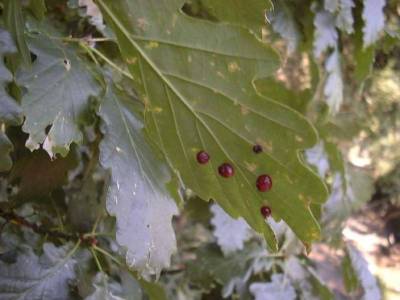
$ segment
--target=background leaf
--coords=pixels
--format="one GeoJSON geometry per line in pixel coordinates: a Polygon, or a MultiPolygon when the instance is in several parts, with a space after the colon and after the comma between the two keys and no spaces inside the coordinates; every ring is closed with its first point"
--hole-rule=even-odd
{"type": "Polygon", "coordinates": [[[29,7],[34,15],[38,20],[42,20],[44,17],[47,11],[45,0],[30,0],[29,5],[29,7]]]}
{"type": "Polygon", "coordinates": [[[385,17],[383,9],[385,5],[386,0],[364,0],[364,7],[362,15],[364,21],[364,25],[363,30],[364,36],[363,34],[364,47],[367,47],[376,42],[379,37],[379,35],[384,28],[385,21],[384,19],[385,17]]]}
{"type": "Polygon", "coordinates": [[[213,235],[217,238],[217,242],[224,254],[227,254],[238,250],[242,250],[246,241],[251,238],[251,230],[247,223],[241,218],[237,219],[232,219],[221,207],[214,203],[210,208],[213,214],[210,222],[214,226],[213,235]]]}
{"type": "Polygon", "coordinates": [[[18,256],[16,264],[6,264],[0,260],[0,298],[6,300],[15,300],[52,299],[66,300],[69,299],[69,293],[68,282],[75,278],[74,266],[76,262],[70,257],[74,253],[74,249],[67,245],[58,248],[48,243],[43,245],[43,255],[39,257],[29,248],[25,253],[18,256]]]}
{"type": "Polygon", "coordinates": [[[12,164],[9,154],[13,147],[5,132],[6,127],[3,125],[19,125],[22,121],[21,109],[14,99],[10,97],[6,90],[6,86],[12,79],[12,75],[4,64],[4,58],[5,54],[13,53],[17,50],[10,34],[6,31],[0,28],[0,127],[0,172],[10,169],[12,164]]]}
{"type": "Polygon", "coordinates": [[[37,57],[30,71],[20,71],[17,76],[18,83],[26,88],[28,92],[22,97],[21,104],[26,119],[22,129],[30,135],[26,145],[31,150],[38,149],[43,142],[43,147],[52,157],[59,153],[64,157],[68,153],[70,144],[74,142],[78,143],[82,141],[82,134],[79,127],[85,120],[85,115],[90,109],[89,97],[98,95],[100,89],[92,74],[85,63],[68,47],[46,37],[42,33],[29,39],[29,46],[31,50],[37,57]],[[47,133],[48,126],[52,126],[47,133]]]}

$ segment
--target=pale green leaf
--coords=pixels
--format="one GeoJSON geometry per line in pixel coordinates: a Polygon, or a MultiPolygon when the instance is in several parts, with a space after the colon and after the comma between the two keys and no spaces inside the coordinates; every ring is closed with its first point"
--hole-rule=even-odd
{"type": "Polygon", "coordinates": [[[100,162],[103,167],[111,171],[111,183],[107,196],[107,210],[117,218],[117,242],[127,248],[126,260],[128,265],[136,269],[144,276],[154,274],[158,275],[162,269],[169,266],[171,254],[175,251],[176,247],[175,237],[171,222],[173,215],[177,213],[177,208],[173,199],[169,197],[165,185],[170,179],[167,168],[155,156],[143,137],[141,124],[135,116],[132,99],[119,97],[109,88],[100,107],[99,115],[103,121],[102,129],[104,134],[104,138],[100,145],[100,162]]]}
{"type": "Polygon", "coordinates": [[[26,119],[22,130],[30,135],[25,145],[31,150],[38,149],[41,143],[51,157],[58,153],[64,156],[68,153],[71,142],[80,143],[83,137],[79,127],[85,120],[85,114],[90,110],[90,96],[96,96],[100,90],[99,86],[85,63],[80,59],[75,50],[46,37],[40,34],[29,39],[29,46],[31,50],[37,57],[29,71],[20,71],[17,75],[17,82],[26,88],[27,92],[23,96],[21,102],[22,109],[26,119]],[[46,132],[47,126],[51,126],[50,131],[46,132]]]}
{"type": "Polygon", "coordinates": [[[5,0],[4,7],[5,26],[9,30],[15,41],[16,45],[18,49],[19,56],[20,56],[25,66],[31,67],[31,59],[30,52],[28,48],[25,36],[25,23],[22,11],[21,0],[5,0]]]}
{"type": "Polygon", "coordinates": [[[179,11],[183,1],[171,0],[161,3],[155,0],[109,1],[98,0],[98,5],[116,34],[122,54],[131,71],[139,97],[145,102],[145,118],[147,131],[163,152],[173,169],[178,171],[183,183],[203,199],[214,199],[234,218],[242,217],[257,231],[263,233],[272,249],[277,248],[274,234],[260,213],[260,206],[267,204],[271,206],[275,219],[283,218],[301,240],[307,243],[319,238],[319,227],[309,208],[309,203],[323,203],[327,192],[316,175],[303,165],[298,158],[298,150],[313,146],[316,141],[316,134],[309,122],[298,113],[283,105],[260,97],[252,86],[253,79],[270,76],[279,66],[277,54],[244,29],[226,24],[217,24],[188,17],[179,11]],[[271,174],[275,187],[267,193],[259,193],[255,186],[256,178],[263,173],[271,174]],[[227,179],[218,175],[218,165],[229,161],[236,170],[235,176],[227,179]],[[211,159],[207,165],[199,165],[196,160],[196,152],[203,149],[210,153],[211,159]],[[251,150],[256,142],[264,147],[264,152],[256,155],[251,150]]]}
{"type": "Polygon", "coordinates": [[[29,248],[23,253],[18,255],[16,263],[12,264],[6,264],[0,260],[0,298],[3,300],[48,300],[56,299],[61,300],[69,300],[69,282],[75,278],[75,273],[74,268],[76,261],[71,257],[75,250],[68,245],[58,248],[52,244],[46,243],[43,247],[43,254],[39,257],[29,248]]]}

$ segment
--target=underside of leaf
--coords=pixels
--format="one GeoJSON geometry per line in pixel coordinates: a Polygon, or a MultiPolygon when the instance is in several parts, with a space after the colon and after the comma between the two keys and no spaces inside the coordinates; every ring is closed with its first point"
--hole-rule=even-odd
{"type": "Polygon", "coordinates": [[[100,146],[100,162],[103,167],[111,171],[111,183],[107,197],[107,210],[116,217],[117,225],[117,240],[119,244],[127,248],[127,264],[141,272],[142,276],[157,275],[164,268],[169,266],[171,254],[176,250],[176,244],[175,235],[171,223],[173,215],[177,213],[177,208],[173,199],[169,197],[165,185],[170,178],[166,168],[152,153],[143,136],[141,123],[135,118],[132,99],[124,99],[119,97],[109,88],[100,108],[99,115],[103,121],[103,128],[104,138],[100,146]]]}

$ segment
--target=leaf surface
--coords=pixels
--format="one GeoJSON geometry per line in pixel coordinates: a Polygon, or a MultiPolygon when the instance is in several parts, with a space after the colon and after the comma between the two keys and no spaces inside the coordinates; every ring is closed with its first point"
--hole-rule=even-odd
{"type": "Polygon", "coordinates": [[[68,246],[58,248],[48,243],[43,246],[43,255],[39,257],[29,248],[26,253],[18,255],[17,262],[13,264],[6,264],[0,260],[0,298],[3,300],[18,300],[47,299],[54,299],[65,300],[69,299],[69,291],[68,282],[75,278],[74,266],[76,262],[71,256],[74,249],[68,252],[71,248],[68,246]]]}
{"type": "Polygon", "coordinates": [[[314,174],[298,160],[298,150],[313,146],[316,141],[316,134],[309,122],[296,112],[278,103],[264,99],[255,92],[252,83],[254,79],[271,75],[279,65],[278,55],[258,40],[248,30],[227,24],[216,24],[188,17],[181,12],[182,1],[128,1],[124,0],[110,1],[98,0],[98,4],[117,37],[121,51],[135,81],[135,87],[140,97],[145,103],[145,122],[148,134],[159,146],[172,168],[178,171],[184,184],[205,200],[214,199],[234,218],[241,216],[257,231],[263,233],[272,249],[278,248],[272,229],[265,222],[260,212],[260,206],[267,203],[271,206],[275,219],[284,218],[302,241],[309,242],[319,237],[319,227],[310,210],[309,203],[324,203],[326,192],[325,187],[314,174]],[[273,178],[274,187],[269,193],[259,193],[255,187],[256,177],[266,172],[273,178]],[[231,163],[235,169],[235,176],[227,179],[218,175],[218,166],[226,162],[231,163]],[[207,151],[212,158],[207,165],[198,165],[195,155],[201,150],[207,151]],[[264,147],[264,152],[256,155],[251,150],[256,142],[264,147]]]}
{"type": "Polygon", "coordinates": [[[173,215],[177,213],[177,208],[173,199],[168,196],[165,185],[170,179],[167,169],[153,154],[142,133],[142,125],[135,117],[132,99],[126,99],[118,96],[109,88],[101,105],[99,115],[103,121],[102,129],[104,134],[104,138],[100,145],[100,162],[103,167],[111,170],[111,183],[107,197],[107,210],[117,218],[117,240],[119,244],[127,248],[126,260],[128,265],[136,269],[144,276],[155,274],[158,275],[161,269],[169,266],[171,254],[176,250],[176,241],[171,222],[173,215]]]}
{"type": "Polygon", "coordinates": [[[98,95],[100,89],[92,74],[85,63],[80,58],[74,50],[40,34],[29,39],[29,46],[31,50],[37,57],[29,71],[20,71],[17,75],[17,82],[28,90],[22,98],[21,105],[26,119],[22,130],[30,135],[26,145],[31,150],[38,149],[43,142],[43,148],[52,156],[59,152],[63,157],[68,153],[70,144],[74,142],[79,143],[82,139],[82,134],[79,127],[85,120],[85,116],[90,108],[89,97],[98,95]],[[47,126],[51,126],[50,131],[46,132],[47,126]]]}
{"type": "Polygon", "coordinates": [[[211,0],[202,0],[201,2],[210,12],[214,16],[221,21],[246,27],[258,36],[261,36],[261,31],[266,22],[265,13],[272,8],[272,3],[268,0],[237,0],[239,1],[221,0],[217,1],[211,0]]]}

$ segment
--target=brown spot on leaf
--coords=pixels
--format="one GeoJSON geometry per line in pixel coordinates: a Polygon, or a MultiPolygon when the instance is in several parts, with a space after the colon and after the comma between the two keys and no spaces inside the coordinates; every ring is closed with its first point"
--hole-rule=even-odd
{"type": "Polygon", "coordinates": [[[230,62],[228,65],[228,71],[232,73],[239,71],[240,69],[239,64],[238,66],[237,62],[230,62]]]}
{"type": "Polygon", "coordinates": [[[241,114],[243,115],[247,115],[249,113],[249,109],[245,106],[241,105],[240,108],[241,114]]]}
{"type": "Polygon", "coordinates": [[[257,165],[254,163],[250,163],[246,161],[244,163],[247,169],[251,172],[255,172],[256,168],[257,170],[257,165]]]}

